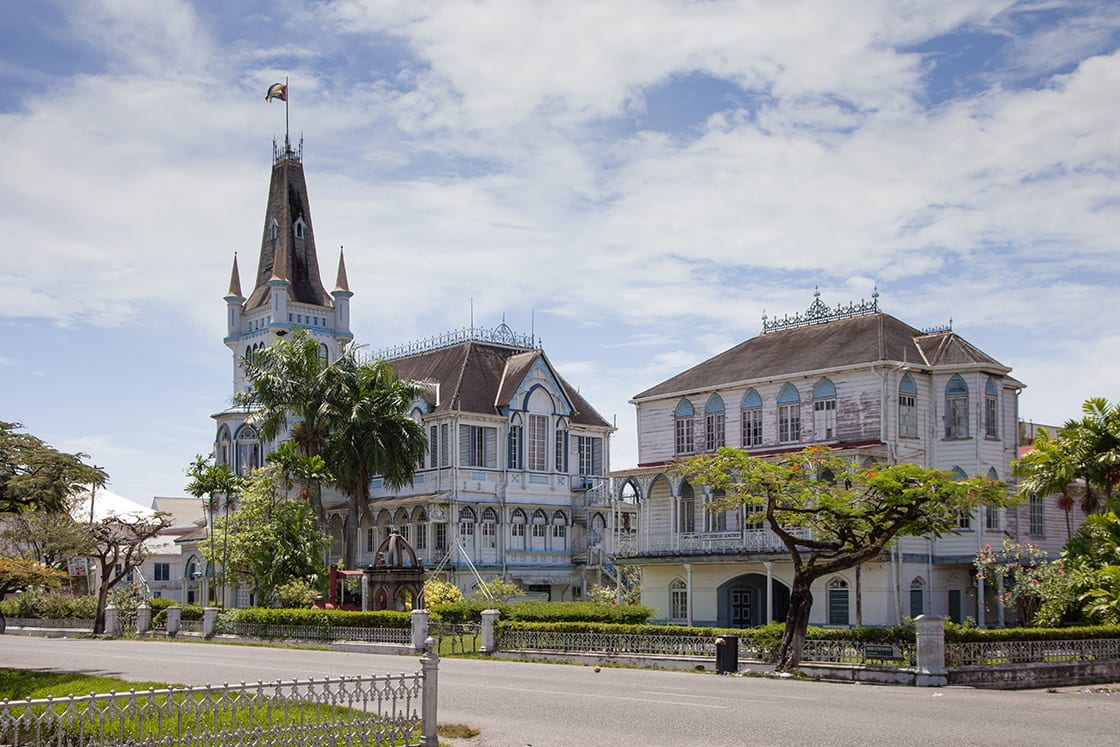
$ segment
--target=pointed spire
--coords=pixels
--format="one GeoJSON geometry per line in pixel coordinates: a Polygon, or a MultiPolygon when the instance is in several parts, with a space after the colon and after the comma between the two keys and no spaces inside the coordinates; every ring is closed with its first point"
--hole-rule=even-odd
{"type": "Polygon", "coordinates": [[[287,242],[281,239],[277,244],[276,250],[274,256],[272,272],[269,282],[278,281],[288,282],[287,265],[288,260],[287,251],[287,242]]]}
{"type": "Polygon", "coordinates": [[[340,245],[340,255],[336,283],[334,291],[340,291],[349,292],[348,280],[345,265],[343,247],[340,245]]]}
{"type": "Polygon", "coordinates": [[[230,283],[226,298],[233,299],[243,299],[240,281],[238,265],[236,252],[235,252],[232,269],[230,283]]]}

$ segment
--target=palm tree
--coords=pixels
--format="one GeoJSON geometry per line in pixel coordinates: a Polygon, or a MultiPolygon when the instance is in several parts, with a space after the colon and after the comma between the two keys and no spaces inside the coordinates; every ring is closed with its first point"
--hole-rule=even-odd
{"type": "Polygon", "coordinates": [[[335,483],[348,497],[343,553],[347,567],[353,567],[356,555],[358,516],[369,512],[370,486],[373,476],[380,476],[388,489],[398,489],[410,483],[427,447],[423,426],[409,416],[409,407],[424,391],[422,386],[398,379],[390,364],[384,361],[358,362],[352,350],[336,362],[337,377],[330,397],[329,413],[322,421],[329,425],[330,437],[327,450],[327,461],[335,476],[335,483]]]}
{"type": "MultiPolygon", "coordinates": [[[[228,464],[212,464],[209,457],[197,456],[186,472],[190,480],[185,488],[187,493],[197,498],[207,497],[204,507],[207,526],[207,536],[211,549],[209,562],[212,569],[215,564],[215,543],[212,535],[213,519],[221,504],[218,496],[225,496],[224,504],[227,516],[231,497],[237,492],[240,481],[228,464]]],[[[223,560],[223,576],[221,598],[224,604],[224,568],[225,564],[223,560]]]]}
{"type": "Polygon", "coordinates": [[[1048,495],[1061,494],[1060,504],[1071,505],[1074,497],[1080,497],[1081,508],[1087,513],[1095,513],[1103,509],[1115,510],[1113,503],[1115,489],[1120,482],[1120,405],[1110,405],[1105,398],[1091,398],[1082,405],[1084,416],[1080,419],[1071,419],[1052,437],[1043,428],[1035,440],[1034,449],[1015,464],[1015,474],[1022,477],[1019,490],[1024,494],[1048,495]]]}
{"type": "MultiPolygon", "coordinates": [[[[254,409],[254,417],[262,441],[272,441],[287,432],[306,458],[323,455],[329,434],[323,420],[328,394],[332,388],[335,371],[321,354],[321,344],[303,330],[297,330],[288,337],[244,359],[246,375],[252,383],[250,390],[235,396],[235,403],[254,409]]],[[[317,479],[309,496],[320,523],[326,522],[320,483],[317,479]]]]}

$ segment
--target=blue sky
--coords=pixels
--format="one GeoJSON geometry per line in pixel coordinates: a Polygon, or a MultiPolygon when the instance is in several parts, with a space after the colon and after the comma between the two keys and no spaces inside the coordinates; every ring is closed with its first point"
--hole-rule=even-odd
{"type": "Polygon", "coordinates": [[[611,447],[616,469],[637,461],[632,395],[760,331],[760,317],[803,311],[817,286],[830,305],[869,297],[877,284],[882,309],[918,327],[946,324],[1008,366],[1028,387],[1021,399],[1022,417],[1049,424],[1072,418],[1089,395],[1119,399],[1120,337],[1111,308],[1120,277],[1120,5],[1114,2],[704,2],[290,1],[219,3],[89,0],[13,4],[0,18],[0,203],[4,209],[0,264],[0,419],[17,421],[61,449],[85,451],[111,474],[113,491],[142,503],[183,492],[185,465],[214,440],[210,419],[230,397],[232,360],[223,344],[225,292],[234,251],[246,274],[256,264],[274,137],[284,135],[283,105],[263,101],[268,84],[290,78],[292,131],[305,137],[305,163],[323,277],[332,282],[339,245],[346,246],[355,336],[373,350],[465,326],[471,321],[537,332],[556,367],[619,429],[611,447]]]}

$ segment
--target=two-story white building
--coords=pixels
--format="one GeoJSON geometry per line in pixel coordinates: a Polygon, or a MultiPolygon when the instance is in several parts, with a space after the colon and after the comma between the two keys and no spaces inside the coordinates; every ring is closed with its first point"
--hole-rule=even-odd
{"type": "MultiPolygon", "coordinates": [[[[638,504],[637,536],[620,549],[617,561],[641,568],[643,602],[657,609],[663,621],[701,625],[752,626],[785,619],[793,568],[782,544],[765,526],[745,524],[745,510],[709,511],[710,492],[671,475],[667,467],[677,458],[735,446],[758,456],[786,453],[814,444],[825,445],[862,464],[910,462],[967,476],[978,474],[1009,482],[1018,444],[1018,396],[1024,385],[1010,376],[1011,370],[946,327],[923,331],[880,311],[877,291],[871,302],[829,308],[817,297],[804,314],[763,322],[763,333],[636,395],[639,465],[613,473],[616,497],[638,504]]],[[[983,582],[977,582],[971,563],[975,551],[988,543],[997,548],[1006,536],[1036,543],[1055,556],[1065,540],[1064,518],[1052,499],[1033,498],[1019,507],[983,509],[960,518],[959,534],[936,538],[913,537],[897,540],[883,556],[858,568],[821,579],[814,587],[813,625],[892,624],[920,614],[938,614],[960,621],[987,605],[993,623],[998,616],[991,591],[985,606],[983,582]]]]}

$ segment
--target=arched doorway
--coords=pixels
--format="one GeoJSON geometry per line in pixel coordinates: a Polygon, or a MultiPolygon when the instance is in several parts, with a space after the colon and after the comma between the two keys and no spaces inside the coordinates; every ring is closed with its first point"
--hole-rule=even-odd
{"type": "MultiPolygon", "coordinates": [[[[748,573],[733,578],[720,585],[717,590],[717,607],[718,625],[722,627],[752,627],[766,625],[768,618],[767,612],[766,575],[757,573],[748,573]]],[[[771,619],[777,622],[784,622],[788,613],[789,599],[789,588],[779,580],[773,578],[771,595],[774,609],[771,619]]]]}

